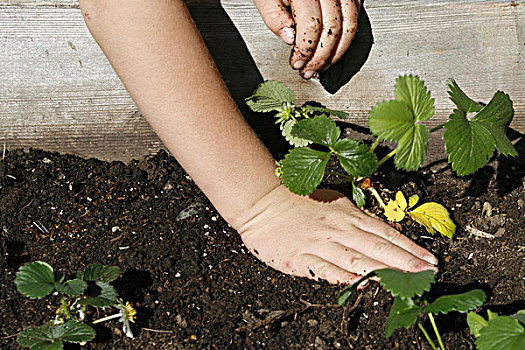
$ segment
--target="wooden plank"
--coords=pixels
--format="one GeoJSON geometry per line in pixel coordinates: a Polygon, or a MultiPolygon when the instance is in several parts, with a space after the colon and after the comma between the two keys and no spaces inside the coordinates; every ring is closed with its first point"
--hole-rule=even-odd
{"type": "MultiPolygon", "coordinates": [[[[454,77],[463,88],[476,99],[487,101],[498,88],[505,91],[513,97],[516,114],[512,127],[520,132],[525,132],[525,68],[523,60],[525,45],[525,1],[492,1],[470,0],[453,1],[409,0],[390,1],[370,0],[365,1],[366,16],[361,16],[360,38],[344,68],[353,68],[360,56],[368,57],[358,73],[334,94],[328,93],[318,81],[304,81],[288,68],[289,48],[266,29],[252,3],[244,0],[223,0],[221,5],[217,0],[190,0],[190,9],[238,105],[262,79],[277,79],[283,81],[296,91],[299,101],[317,100],[329,107],[351,112],[350,122],[363,125],[369,108],[376,102],[393,97],[392,86],[397,75],[405,73],[419,74],[426,80],[436,100],[436,119],[428,125],[436,125],[446,119],[452,107],[446,96],[444,82],[449,77],[454,77]]],[[[0,0],[0,49],[4,54],[0,58],[0,142],[12,147],[35,147],[107,159],[127,160],[150,153],[161,147],[161,143],[138,113],[130,98],[86,28],[75,1],[0,0]]],[[[265,134],[268,125],[251,120],[258,132],[265,134]]],[[[431,157],[442,157],[438,152],[431,157]]]]}

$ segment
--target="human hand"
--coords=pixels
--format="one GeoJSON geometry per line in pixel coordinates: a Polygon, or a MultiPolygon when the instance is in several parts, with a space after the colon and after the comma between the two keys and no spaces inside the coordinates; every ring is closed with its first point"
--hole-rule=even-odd
{"type": "Polygon", "coordinates": [[[357,30],[358,15],[362,0],[254,0],[263,20],[269,29],[277,35],[287,44],[294,45],[290,59],[290,64],[293,69],[299,70],[302,77],[309,80],[316,72],[325,69],[340,59],[350,46],[357,30]],[[291,6],[291,13],[287,11],[287,6],[291,6]]]}
{"type": "Polygon", "coordinates": [[[351,284],[370,271],[388,267],[411,272],[426,270],[436,270],[437,259],[430,253],[417,245],[384,222],[369,216],[354,206],[349,199],[338,192],[330,190],[318,190],[309,198],[293,194],[281,185],[253,205],[244,216],[232,224],[239,232],[245,245],[255,256],[268,265],[285,273],[317,280],[322,279],[332,283],[340,283],[351,284]]]}

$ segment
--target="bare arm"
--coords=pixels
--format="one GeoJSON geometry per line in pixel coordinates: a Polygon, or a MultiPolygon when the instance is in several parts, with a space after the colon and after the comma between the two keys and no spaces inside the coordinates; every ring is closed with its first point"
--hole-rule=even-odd
{"type": "Polygon", "coordinates": [[[226,220],[230,222],[253,203],[279,185],[279,181],[273,174],[274,160],[247,124],[231,98],[185,5],[182,0],[158,0],[154,1],[134,0],[80,0],[84,18],[94,37],[101,47],[142,113],[165,144],[226,220]]]}

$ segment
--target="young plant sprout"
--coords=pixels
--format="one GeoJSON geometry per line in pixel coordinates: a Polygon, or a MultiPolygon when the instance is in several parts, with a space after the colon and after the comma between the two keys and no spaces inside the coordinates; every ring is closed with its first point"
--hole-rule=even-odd
{"type": "Polygon", "coordinates": [[[136,312],[128,302],[125,303],[119,299],[116,291],[110,283],[119,277],[120,271],[119,267],[96,264],[88,265],[83,271],[77,272],[76,278],[67,280],[63,274],[56,273],[50,265],[44,262],[38,261],[22,266],[16,274],[15,283],[20,293],[31,298],[42,298],[56,291],[59,297],[60,305],[57,310],[55,319],[39,327],[29,327],[20,333],[17,340],[20,345],[32,349],[62,349],[64,342],[84,344],[92,340],[95,336],[95,330],[85,321],[87,307],[116,308],[120,313],[91,322],[95,324],[118,317],[123,325],[123,330],[127,337],[133,337],[129,323],[135,321],[136,312]]]}
{"type": "Polygon", "coordinates": [[[407,328],[416,323],[433,350],[438,349],[419,319],[421,315],[427,315],[437,339],[441,350],[446,350],[433,315],[444,314],[454,311],[464,313],[477,308],[484,303],[486,296],[482,290],[476,289],[460,294],[440,296],[430,304],[425,293],[430,290],[431,284],[435,283],[435,272],[430,270],[414,273],[406,273],[392,269],[380,269],[367,274],[355,283],[343,289],[337,297],[337,304],[346,306],[351,302],[352,296],[363,281],[375,276],[379,277],[381,285],[395,297],[387,321],[385,331],[386,338],[390,337],[396,329],[403,327],[407,328]]]}
{"type": "Polygon", "coordinates": [[[365,204],[365,196],[360,184],[366,177],[374,173],[378,167],[393,157],[396,168],[410,171],[419,169],[425,161],[430,133],[445,127],[446,151],[453,170],[460,176],[472,174],[488,162],[496,149],[506,156],[518,156],[517,152],[506,135],[506,130],[514,115],[513,105],[508,95],[500,91],[496,92],[489,103],[485,106],[468,98],[452,78],[447,82],[448,92],[457,109],[453,111],[448,122],[429,130],[421,123],[434,117],[434,101],[422,80],[418,76],[407,75],[398,77],[394,88],[395,99],[378,103],[370,111],[367,123],[372,134],[377,138],[371,147],[352,139],[341,138],[341,131],[329,116],[345,119],[347,113],[307,105],[299,107],[295,103],[295,93],[282,83],[275,81],[268,81],[259,85],[254,94],[246,99],[248,106],[255,112],[273,112],[285,138],[295,147],[280,163],[279,174],[285,186],[296,194],[305,195],[311,194],[318,186],[326,173],[326,167],[331,156],[336,156],[346,173],[337,174],[352,184],[353,198],[359,208],[365,204]],[[374,152],[381,141],[397,141],[397,147],[379,161],[374,152]],[[316,149],[305,147],[315,143],[316,149]]]}

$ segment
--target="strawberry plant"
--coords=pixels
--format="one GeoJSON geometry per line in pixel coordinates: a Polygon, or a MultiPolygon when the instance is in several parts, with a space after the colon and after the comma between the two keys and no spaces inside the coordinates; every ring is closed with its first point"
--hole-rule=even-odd
{"type": "MultiPolygon", "coordinates": [[[[464,93],[452,78],[447,83],[449,96],[456,107],[447,122],[429,130],[423,123],[434,116],[434,100],[424,83],[418,76],[407,75],[398,77],[394,89],[395,99],[378,103],[370,111],[367,123],[372,134],[377,137],[371,147],[352,139],[341,137],[341,130],[330,117],[345,119],[347,113],[309,105],[297,106],[294,92],[278,81],[268,81],[259,85],[254,94],[246,99],[248,106],[255,112],[273,112],[284,136],[294,148],[278,164],[277,174],[289,190],[300,195],[309,195],[317,188],[326,174],[326,168],[330,158],[335,157],[340,163],[345,172],[336,174],[352,184],[352,196],[357,206],[362,207],[366,201],[362,184],[381,165],[393,157],[395,168],[407,171],[418,170],[425,161],[430,133],[445,128],[446,151],[453,170],[460,176],[472,174],[488,162],[496,149],[505,156],[517,156],[517,152],[506,135],[506,129],[512,120],[514,113],[512,101],[507,94],[498,90],[486,106],[471,99],[464,93]],[[383,141],[397,142],[397,147],[380,160],[375,153],[376,148],[383,141]]],[[[438,231],[450,238],[456,228],[448,222],[442,225],[434,225],[426,214],[438,212],[438,221],[449,216],[443,214],[444,207],[424,205],[408,213],[403,207],[398,214],[407,214],[426,227],[431,234],[438,231]]]]}
{"type": "Polygon", "coordinates": [[[86,311],[88,307],[105,308],[112,307],[118,310],[117,313],[92,322],[94,325],[117,317],[121,321],[124,333],[129,337],[133,337],[129,322],[134,322],[136,312],[131,305],[120,300],[115,289],[110,283],[119,277],[120,271],[119,267],[96,264],[89,265],[82,271],[77,272],[76,278],[66,280],[65,275],[55,272],[51,266],[44,262],[39,261],[23,265],[16,274],[15,283],[19,292],[30,298],[43,298],[54,292],[58,295],[61,304],[57,309],[55,319],[40,326],[27,328],[19,334],[17,340],[20,345],[34,350],[41,349],[62,349],[64,342],[84,344],[95,337],[95,331],[86,321],[86,311]]]}
{"type": "Polygon", "coordinates": [[[390,337],[396,329],[409,327],[416,324],[434,350],[438,349],[420,320],[420,315],[427,315],[439,344],[441,350],[446,350],[433,315],[446,314],[453,311],[464,313],[477,308],[484,303],[486,296],[482,290],[478,289],[459,294],[441,296],[429,303],[425,292],[429,291],[431,286],[435,281],[435,273],[430,270],[414,273],[407,273],[391,269],[380,269],[367,274],[355,283],[345,288],[338,294],[337,301],[339,305],[347,306],[358,287],[365,280],[375,276],[380,278],[380,284],[394,296],[394,301],[389,313],[385,329],[386,338],[390,337]]]}

